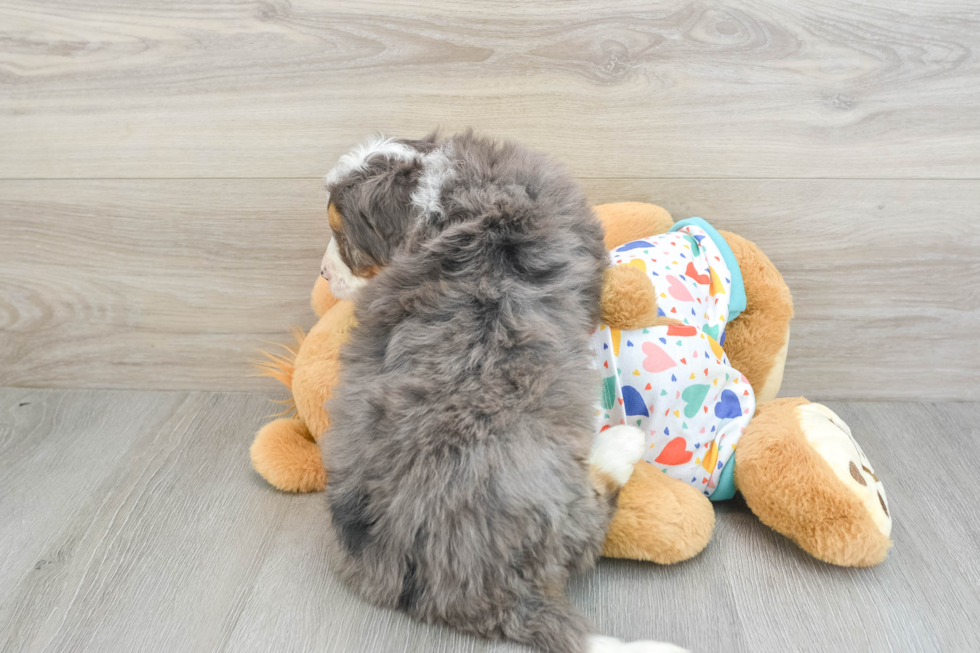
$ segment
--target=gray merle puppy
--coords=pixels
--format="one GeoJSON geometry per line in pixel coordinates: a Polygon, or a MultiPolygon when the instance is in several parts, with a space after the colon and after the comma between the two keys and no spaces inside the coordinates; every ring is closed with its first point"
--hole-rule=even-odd
{"type": "Polygon", "coordinates": [[[625,643],[590,633],[588,622],[565,600],[564,587],[569,573],[595,563],[619,492],[643,451],[643,438],[623,429],[610,429],[593,445],[594,405],[598,383],[590,364],[589,335],[599,322],[602,275],[609,262],[600,225],[571,177],[555,161],[510,142],[499,143],[467,133],[446,139],[399,140],[376,138],[343,156],[327,178],[332,236],[322,268],[336,297],[355,299],[358,325],[342,354],[342,381],[328,407],[332,420],[324,455],[329,475],[327,492],[335,540],[331,544],[333,566],[344,581],[372,603],[489,638],[506,638],[553,653],[677,651],[674,646],[652,642],[625,643]]]}

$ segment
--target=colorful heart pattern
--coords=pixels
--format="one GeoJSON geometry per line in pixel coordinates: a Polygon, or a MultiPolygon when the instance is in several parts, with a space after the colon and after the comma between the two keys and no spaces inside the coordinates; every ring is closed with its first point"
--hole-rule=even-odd
{"type": "Polygon", "coordinates": [[[714,407],[715,416],[721,419],[732,419],[742,416],[742,409],[737,395],[731,389],[724,389],[721,393],[719,402],[714,407]]]}
{"type": "Polygon", "coordinates": [[[626,244],[620,247],[615,251],[618,253],[625,252],[636,249],[644,249],[652,247],[651,243],[641,240],[639,241],[633,241],[626,244]]]}
{"type": "Polygon", "coordinates": [[[647,268],[645,263],[643,259],[639,258],[634,259],[630,260],[629,265],[636,267],[642,271],[647,273],[647,268]]]}
{"type": "Polygon", "coordinates": [[[659,346],[651,342],[644,342],[642,345],[642,350],[646,356],[642,362],[642,366],[645,371],[653,373],[659,373],[676,366],[678,364],[659,346]]]}
{"type": "Polygon", "coordinates": [[[624,245],[610,255],[614,265],[633,265],[647,274],[657,290],[658,314],[675,319],[673,324],[622,332],[602,325],[593,335],[593,349],[603,382],[596,408],[597,431],[619,424],[638,425],[647,435],[646,461],[711,497],[740,437],[755,410],[755,397],[745,377],[732,368],[720,343],[724,341],[732,277],[720,247],[705,230],[690,224],[679,231],[650,237],[624,245]]]}
{"type": "Polygon", "coordinates": [[[696,270],[693,262],[688,262],[687,268],[685,270],[685,275],[699,284],[704,285],[708,285],[711,279],[710,274],[699,274],[696,270]]]}
{"type": "Polygon", "coordinates": [[[681,398],[686,404],[684,411],[685,416],[689,418],[695,417],[701,410],[708,392],[712,386],[704,384],[691,384],[682,391],[681,398]]]}
{"type": "Polygon", "coordinates": [[[675,299],[682,302],[693,302],[694,299],[687,286],[677,277],[669,274],[666,278],[669,286],[668,291],[669,295],[675,299]]]}
{"type": "Polygon", "coordinates": [[[675,437],[666,443],[661,450],[654,462],[667,466],[682,465],[688,463],[694,454],[686,449],[687,443],[683,437],[675,437]]]}
{"type": "Polygon", "coordinates": [[[640,392],[634,387],[627,385],[622,385],[623,399],[623,407],[626,415],[631,416],[638,415],[649,416],[644,399],[640,392]]]}

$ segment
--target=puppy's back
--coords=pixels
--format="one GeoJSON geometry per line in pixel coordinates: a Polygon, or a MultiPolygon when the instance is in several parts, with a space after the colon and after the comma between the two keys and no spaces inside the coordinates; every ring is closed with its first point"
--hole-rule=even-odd
{"type": "Polygon", "coordinates": [[[576,186],[564,170],[545,157],[511,143],[498,144],[467,134],[440,143],[417,181],[422,196],[415,224],[384,270],[357,296],[357,327],[343,355],[343,381],[329,407],[334,423],[326,439],[325,462],[329,472],[328,496],[336,538],[336,566],[345,579],[371,601],[489,637],[503,636],[555,651],[582,651],[586,625],[560,598],[568,570],[589,564],[598,553],[611,506],[596,499],[583,464],[591,441],[595,378],[589,368],[588,333],[598,321],[601,275],[607,261],[601,229],[576,186]]]}

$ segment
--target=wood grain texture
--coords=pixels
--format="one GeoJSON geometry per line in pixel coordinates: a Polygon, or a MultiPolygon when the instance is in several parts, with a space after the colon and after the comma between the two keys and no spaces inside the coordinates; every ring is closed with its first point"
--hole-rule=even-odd
{"type": "MultiPolygon", "coordinates": [[[[319,180],[120,180],[114,181],[0,181],[0,215],[4,216],[0,253],[0,385],[16,386],[226,390],[272,389],[275,382],[251,377],[249,362],[265,343],[287,342],[291,323],[308,327],[315,321],[307,303],[328,235],[319,180]]],[[[699,215],[757,242],[782,271],[795,297],[796,310],[783,393],[819,399],[974,399],[979,382],[980,339],[972,335],[980,317],[980,295],[971,280],[980,277],[980,223],[976,219],[980,181],[707,180],[585,180],[585,190],[592,201],[639,200],[661,203],[678,218],[699,215]]]]}
{"type": "Polygon", "coordinates": [[[449,131],[471,125],[556,153],[581,177],[862,177],[977,178],[980,146],[980,12],[970,0],[897,0],[888,4],[834,0],[812,2],[732,0],[723,4],[698,0],[507,3],[463,2],[268,0],[193,1],[150,5],[134,0],[3,0],[0,4],[0,178],[183,177],[316,177],[360,136],[378,129],[415,137],[440,124],[449,131]]]}
{"type": "MultiPolygon", "coordinates": [[[[122,651],[146,650],[365,653],[380,651],[515,652],[527,649],[474,639],[363,604],[335,580],[322,550],[328,527],[322,495],[287,495],[266,486],[249,467],[246,447],[272,406],[263,395],[183,392],[68,391],[0,389],[0,559],[0,651],[22,652],[75,650],[122,651]]],[[[653,637],[675,642],[698,652],[967,651],[980,647],[974,616],[980,609],[980,575],[977,570],[980,489],[962,474],[942,479],[934,470],[949,469],[951,460],[974,460],[980,453],[980,404],[901,404],[830,403],[851,426],[885,484],[895,520],[893,551],[884,563],[872,569],[841,569],[817,562],[759,523],[740,500],[719,504],[715,538],[700,556],[684,564],[669,566],[603,560],[596,569],[573,580],[568,594],[602,632],[626,638],[653,637]]]]}
{"type": "Polygon", "coordinates": [[[319,181],[179,181],[123,182],[0,182],[0,214],[4,215],[4,237],[0,243],[0,385],[216,389],[273,387],[249,376],[259,347],[287,341],[290,324],[313,325],[309,297],[330,231],[323,216],[323,193],[319,181]]]}

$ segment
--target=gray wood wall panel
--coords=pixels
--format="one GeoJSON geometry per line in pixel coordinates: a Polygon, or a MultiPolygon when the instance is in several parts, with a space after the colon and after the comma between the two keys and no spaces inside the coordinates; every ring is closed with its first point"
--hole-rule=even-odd
{"type": "Polygon", "coordinates": [[[351,143],[372,130],[414,135],[440,124],[447,132],[470,125],[552,152],[571,167],[595,202],[645,198],[662,204],[679,216],[698,213],[758,241],[780,266],[796,295],[798,311],[784,391],[825,399],[971,399],[980,374],[968,362],[980,356],[980,339],[971,333],[980,300],[971,283],[980,268],[977,226],[980,201],[980,13],[963,0],[799,3],[738,0],[722,4],[688,0],[518,3],[424,2],[189,2],[153,7],[130,0],[94,0],[90,2],[5,0],[0,9],[0,385],[26,386],[254,390],[273,387],[249,375],[248,361],[263,341],[281,342],[290,324],[311,325],[306,299],[325,236],[319,178],[351,143]]]}
{"type": "MultiPolygon", "coordinates": [[[[250,468],[246,447],[273,407],[268,397],[248,393],[152,392],[81,390],[4,389],[0,391],[0,631],[0,651],[22,652],[75,650],[120,651],[144,650],[369,653],[380,651],[515,652],[527,649],[471,638],[366,605],[336,581],[323,553],[328,527],[323,495],[289,495],[272,490],[250,468]]],[[[851,426],[884,482],[895,521],[893,549],[885,562],[872,569],[843,569],[817,562],[757,521],[740,500],[717,504],[717,529],[707,549],[691,561],[671,566],[604,560],[594,570],[573,578],[568,594],[602,632],[626,638],[661,638],[700,652],[797,652],[972,651],[980,647],[974,616],[980,608],[978,485],[964,480],[955,461],[975,460],[980,454],[980,403],[830,403],[851,426]]]]}
{"type": "Polygon", "coordinates": [[[315,177],[357,138],[376,129],[417,136],[438,124],[449,130],[472,125],[557,153],[581,177],[977,177],[980,146],[980,65],[977,55],[980,14],[969,0],[929,0],[796,2],[644,0],[514,3],[381,1],[188,2],[147,5],[136,0],[49,1],[5,0],[0,6],[0,143],[0,178],[117,177],[315,177]]]}
{"type": "MultiPolygon", "coordinates": [[[[249,361],[264,343],[287,342],[290,324],[312,325],[308,299],[327,237],[320,180],[134,180],[0,181],[0,206],[4,238],[0,239],[0,385],[162,389],[251,390],[276,388],[272,381],[250,377],[249,361]]],[[[678,218],[699,215],[757,242],[782,271],[795,296],[797,310],[783,392],[825,399],[974,399],[979,380],[980,339],[973,328],[980,320],[980,298],[974,280],[980,277],[980,181],[792,180],[584,180],[591,201],[638,200],[661,203],[678,218]]]]}

